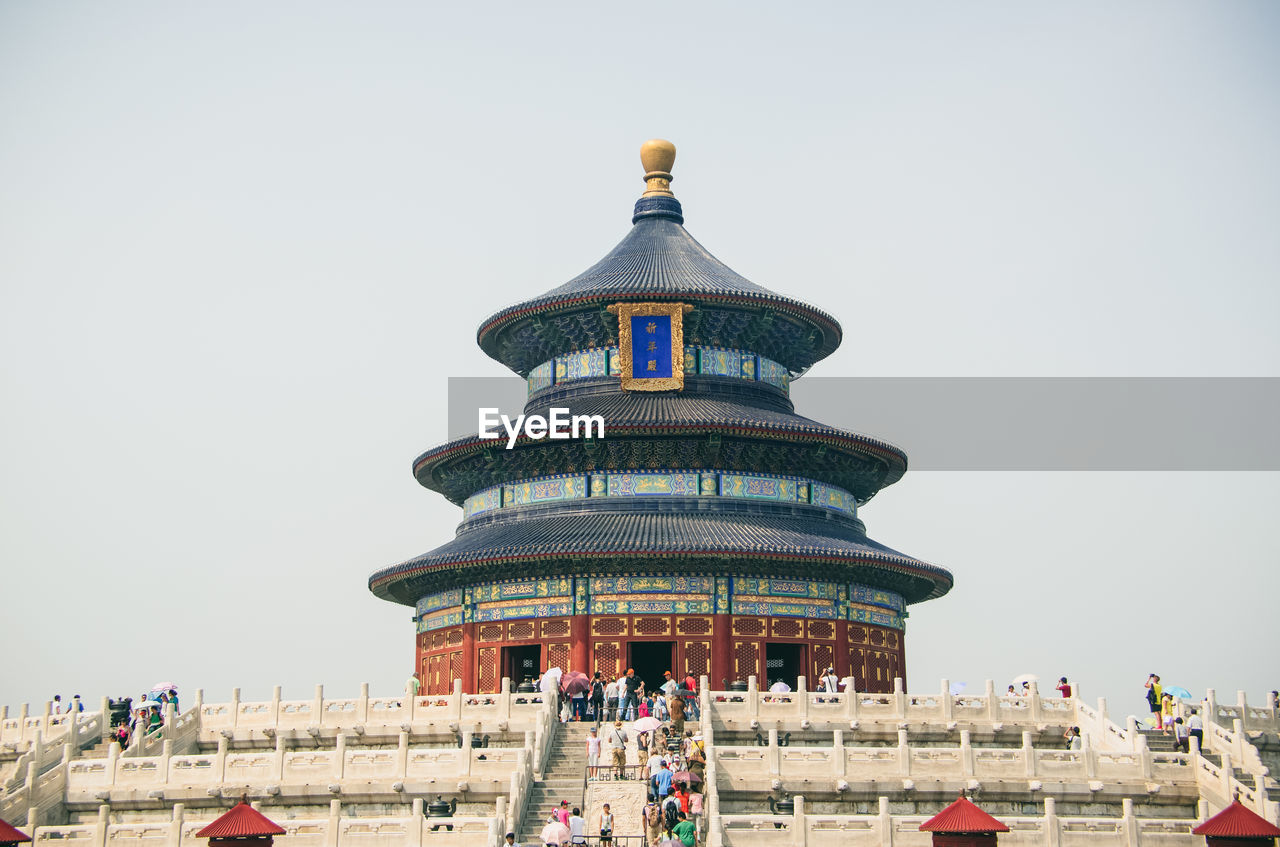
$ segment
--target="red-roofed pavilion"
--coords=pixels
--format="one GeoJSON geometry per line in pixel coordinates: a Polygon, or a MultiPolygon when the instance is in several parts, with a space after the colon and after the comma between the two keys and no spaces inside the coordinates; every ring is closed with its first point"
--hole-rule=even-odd
{"type": "Polygon", "coordinates": [[[1009,827],[982,810],[966,798],[962,796],[932,818],[920,825],[919,830],[932,832],[934,847],[982,847],[997,843],[997,832],[1009,832],[1009,827]]]}
{"type": "Polygon", "coordinates": [[[32,838],[0,818],[0,847],[9,847],[24,842],[31,842],[32,838]]]}
{"type": "Polygon", "coordinates": [[[196,833],[196,837],[209,838],[211,844],[244,843],[248,842],[265,846],[273,844],[273,836],[286,834],[285,830],[243,801],[196,833]]]}
{"type": "Polygon", "coordinates": [[[1274,845],[1280,834],[1280,829],[1243,805],[1237,797],[1227,808],[1192,830],[1193,834],[1206,836],[1206,845],[1230,845],[1230,847],[1245,847],[1245,845],[1274,845]]]}

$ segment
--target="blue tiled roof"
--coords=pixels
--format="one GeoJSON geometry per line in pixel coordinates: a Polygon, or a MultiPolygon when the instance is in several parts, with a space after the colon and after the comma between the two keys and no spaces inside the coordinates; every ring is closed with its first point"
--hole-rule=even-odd
{"type": "Polygon", "coordinates": [[[866,537],[856,520],[833,519],[811,508],[795,506],[726,508],[719,503],[714,510],[704,509],[702,500],[603,501],[527,508],[460,531],[455,539],[430,552],[371,575],[370,588],[377,596],[409,605],[444,579],[471,581],[486,565],[502,572],[534,573],[542,563],[556,574],[574,570],[573,561],[587,560],[578,569],[592,573],[647,560],[660,569],[662,560],[680,560],[678,567],[728,573],[762,571],[781,574],[831,574],[844,568],[865,583],[898,589],[911,603],[946,594],[953,582],[949,571],[906,556],[866,537]]]}
{"type": "MultiPolygon", "coordinates": [[[[841,329],[835,318],[803,302],[779,295],[742,277],[710,253],[689,234],[680,222],[666,215],[640,216],[626,237],[593,267],[566,283],[532,299],[501,310],[484,322],[478,332],[478,344],[490,355],[523,374],[552,354],[607,344],[601,333],[609,333],[608,317],[599,315],[601,305],[626,300],[677,300],[697,305],[707,312],[743,310],[774,313],[776,326],[748,328],[749,319],[736,322],[721,315],[707,315],[709,334],[701,343],[743,347],[767,355],[799,372],[830,353],[841,343],[841,329]],[[547,333],[521,333],[517,327],[523,322],[547,319],[572,312],[587,312],[555,326],[565,339],[560,350],[548,344],[547,333]],[[753,341],[745,345],[739,337],[710,337],[711,326],[718,332],[738,332],[753,341]]],[[[696,317],[690,321],[690,331],[696,335],[699,330],[696,317]]]]}

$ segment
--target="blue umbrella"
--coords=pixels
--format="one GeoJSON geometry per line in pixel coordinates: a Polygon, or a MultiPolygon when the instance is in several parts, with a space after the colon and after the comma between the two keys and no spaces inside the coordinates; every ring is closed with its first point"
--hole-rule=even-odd
{"type": "Polygon", "coordinates": [[[1181,699],[1191,699],[1192,695],[1188,690],[1182,687],[1172,686],[1162,688],[1162,693],[1181,699]]]}

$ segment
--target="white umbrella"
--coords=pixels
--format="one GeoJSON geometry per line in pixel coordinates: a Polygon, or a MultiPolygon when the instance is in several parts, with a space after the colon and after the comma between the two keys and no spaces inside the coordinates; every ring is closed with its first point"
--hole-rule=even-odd
{"type": "Polygon", "coordinates": [[[646,716],[638,719],[632,723],[632,730],[636,732],[650,732],[662,726],[662,721],[652,716],[646,716]]]}
{"type": "Polygon", "coordinates": [[[175,683],[169,682],[162,682],[156,684],[151,688],[150,693],[156,693],[172,691],[177,689],[178,687],[175,683]]]}
{"type": "Polygon", "coordinates": [[[770,692],[781,693],[786,693],[792,690],[788,684],[780,680],[771,685],[769,689],[770,692]]]}
{"type": "Polygon", "coordinates": [[[542,829],[540,836],[544,844],[551,845],[560,845],[568,842],[570,837],[570,829],[558,821],[549,823],[542,829]]]}
{"type": "Polygon", "coordinates": [[[966,686],[966,682],[956,682],[950,684],[949,689],[950,694],[954,696],[960,695],[965,690],[966,686]]]}

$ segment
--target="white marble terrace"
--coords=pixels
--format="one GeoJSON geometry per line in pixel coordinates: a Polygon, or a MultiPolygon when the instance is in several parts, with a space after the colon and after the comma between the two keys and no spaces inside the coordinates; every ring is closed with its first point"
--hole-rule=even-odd
{"type": "MultiPolygon", "coordinates": [[[[521,819],[558,727],[552,707],[540,694],[515,694],[506,680],[502,694],[488,695],[396,696],[327,698],[320,686],[306,699],[284,699],[278,686],[270,700],[206,702],[201,692],[187,711],[169,715],[161,732],[135,737],[127,750],[105,743],[107,702],[97,712],[55,715],[49,709],[0,715],[0,817],[27,828],[39,844],[178,846],[244,793],[290,832],[284,843],[321,846],[496,845],[521,819]],[[422,802],[439,794],[461,800],[452,832],[422,816],[422,802]]],[[[1118,726],[1108,718],[1106,701],[998,695],[989,681],[983,694],[951,695],[945,679],[936,694],[905,693],[900,680],[892,694],[808,692],[759,692],[752,678],[747,692],[707,691],[704,678],[702,731],[707,742],[707,845],[803,845],[834,831],[848,844],[928,844],[909,801],[976,791],[1044,810],[1039,817],[1013,816],[1001,844],[1193,844],[1192,819],[1135,814],[1134,798],[1162,797],[1197,809],[1198,820],[1217,812],[1235,796],[1273,822],[1279,812],[1266,791],[1266,770],[1249,738],[1280,731],[1277,705],[1218,704],[1213,691],[1201,704],[1208,758],[1199,753],[1152,752],[1133,721],[1118,726]],[[1079,796],[1116,807],[1114,816],[1058,816],[1055,797],[1079,796]],[[879,804],[876,814],[823,814],[814,810],[855,793],[879,804]],[[782,791],[797,796],[795,815],[769,815],[763,799],[782,791]],[[1065,726],[1081,726],[1085,745],[1072,751],[1057,741],[1065,726]],[[752,814],[720,814],[723,805],[760,809],[752,814]],[[1254,785],[1235,778],[1242,770],[1254,785]]]]}

